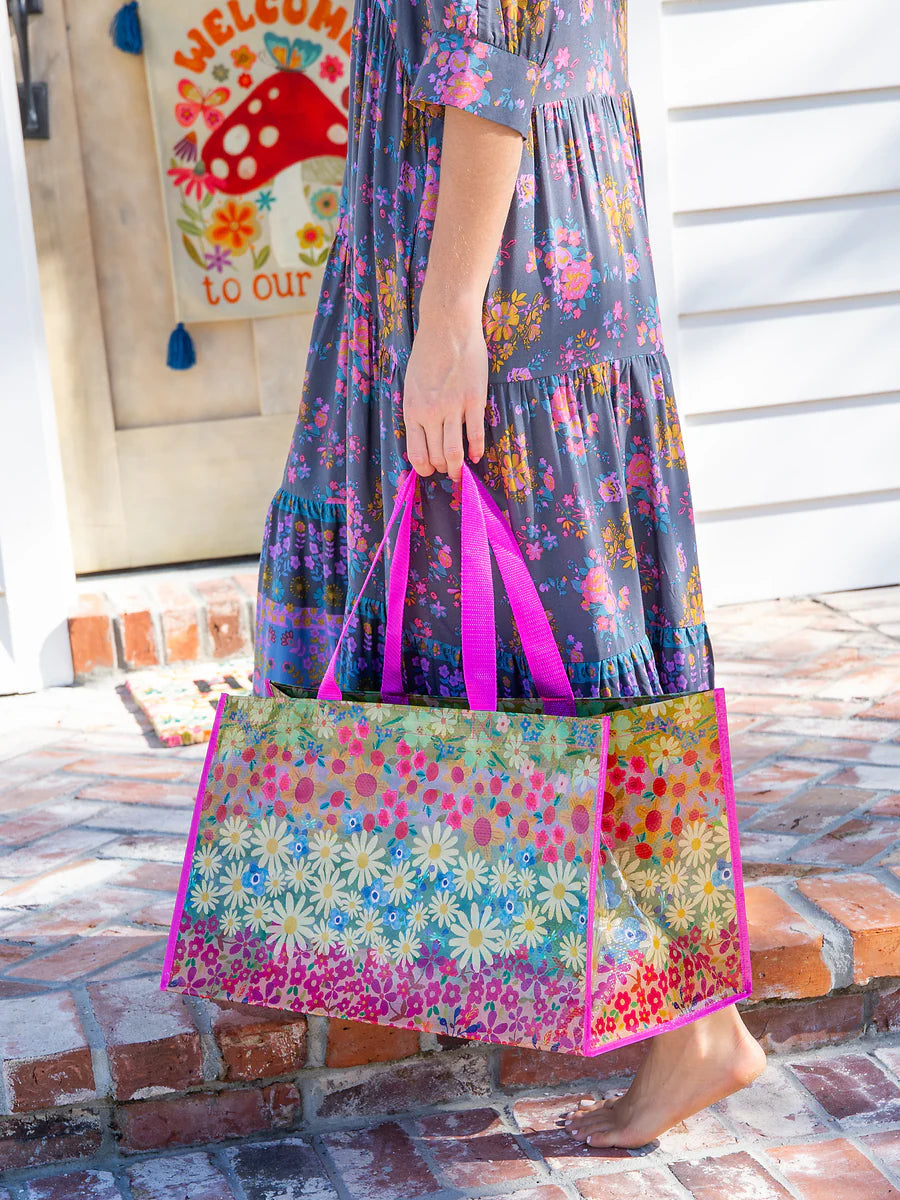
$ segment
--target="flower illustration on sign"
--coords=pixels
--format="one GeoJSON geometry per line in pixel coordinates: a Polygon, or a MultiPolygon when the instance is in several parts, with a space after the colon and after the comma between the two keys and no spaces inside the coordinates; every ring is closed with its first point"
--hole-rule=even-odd
{"type": "MultiPolygon", "coordinates": [[[[239,280],[213,282],[236,273],[242,255],[253,272],[260,272],[271,257],[278,267],[321,267],[328,258],[338,213],[338,189],[345,164],[348,135],[349,86],[344,86],[336,103],[337,89],[347,70],[343,59],[315,41],[300,37],[284,37],[270,30],[263,33],[264,48],[242,45],[231,51],[232,66],[242,70],[239,86],[251,89],[244,98],[222,85],[206,91],[186,77],[178,80],[174,117],[184,132],[174,143],[167,176],[181,194],[181,211],[177,223],[186,255],[207,274],[203,280],[208,305],[233,304],[244,292],[239,280]],[[261,69],[265,77],[254,85],[252,70],[258,77],[261,69]],[[320,81],[312,77],[314,64],[320,81]]],[[[275,270],[269,276],[254,277],[250,290],[257,300],[304,295],[300,272],[275,270]]],[[[223,73],[212,70],[213,78],[227,78],[228,68],[223,73]]]]}

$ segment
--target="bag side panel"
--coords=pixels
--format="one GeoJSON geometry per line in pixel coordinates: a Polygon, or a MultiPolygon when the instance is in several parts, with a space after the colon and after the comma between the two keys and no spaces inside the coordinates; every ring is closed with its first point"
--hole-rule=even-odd
{"type": "Polygon", "coordinates": [[[725,789],[726,808],[730,838],[731,853],[734,875],[735,904],[737,912],[743,986],[749,997],[753,987],[750,948],[750,940],[747,917],[736,803],[724,688],[715,688],[715,696],[717,712],[722,775],[725,789]]]}
{"type": "Polygon", "coordinates": [[[186,844],[182,868],[166,949],[160,984],[160,989],[165,991],[171,977],[179,930],[190,877],[210,768],[216,752],[220,723],[225,706],[227,693],[222,692],[219,698],[194,807],[191,825],[186,844]]]}
{"type": "Polygon", "coordinates": [[[603,829],[607,853],[601,854],[607,910],[595,923],[596,947],[589,1054],[596,1054],[678,1026],[750,994],[744,955],[745,940],[740,891],[733,859],[736,836],[735,807],[726,800],[731,783],[727,747],[723,754],[718,696],[712,691],[677,695],[612,715],[603,829]]]}
{"type": "MultiPolygon", "coordinates": [[[[601,771],[599,776],[593,816],[590,873],[588,890],[587,941],[584,1007],[584,1025],[581,1054],[589,1054],[591,1045],[592,993],[595,957],[597,949],[597,939],[595,935],[595,926],[597,911],[598,876],[602,889],[602,873],[600,869],[600,858],[603,842],[602,824],[610,733],[610,719],[607,715],[603,719],[603,738],[601,752],[601,771]]],[[[601,892],[600,905],[605,904],[601,892]]]]}

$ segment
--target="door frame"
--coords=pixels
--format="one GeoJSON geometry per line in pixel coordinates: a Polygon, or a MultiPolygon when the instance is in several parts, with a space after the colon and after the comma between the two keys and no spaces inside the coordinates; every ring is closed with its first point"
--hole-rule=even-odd
{"type": "Polygon", "coordinates": [[[76,595],[75,578],[60,450],[40,292],[37,259],[9,23],[0,19],[0,231],[0,417],[0,695],[39,690],[74,682],[67,618],[76,595]]]}

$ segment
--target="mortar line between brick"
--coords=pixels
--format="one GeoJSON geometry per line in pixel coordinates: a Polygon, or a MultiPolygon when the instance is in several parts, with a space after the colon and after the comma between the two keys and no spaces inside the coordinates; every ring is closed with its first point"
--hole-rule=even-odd
{"type": "MultiPolygon", "coordinates": [[[[735,791],[738,791],[742,777],[753,773],[758,770],[777,765],[783,758],[787,757],[784,746],[759,759],[740,770],[734,772],[735,791]]],[[[794,798],[810,788],[821,785],[821,779],[817,777],[797,783],[796,788],[789,793],[789,798],[794,798]]],[[[808,761],[817,763],[822,762],[825,767],[831,766],[837,769],[839,764],[810,754],[790,761],[808,761]]],[[[792,745],[799,745],[808,738],[802,736],[796,738],[792,745]]],[[[776,802],[764,802],[764,807],[773,807],[783,801],[776,802]]],[[[739,734],[733,739],[737,741],[739,734]]],[[[746,803],[753,803],[749,799],[746,803]]]]}
{"type": "Polygon", "coordinates": [[[677,1177],[671,1169],[671,1163],[666,1162],[659,1164],[659,1168],[667,1178],[670,1189],[683,1200],[694,1200],[693,1194],[689,1190],[677,1177]]]}
{"type": "Polygon", "coordinates": [[[822,955],[832,975],[832,985],[829,992],[854,985],[853,950],[852,934],[836,919],[800,892],[794,879],[780,883],[774,881],[771,886],[793,908],[823,934],[822,955]]]}
{"type": "Polygon", "coordinates": [[[451,1183],[438,1163],[425,1138],[419,1136],[416,1131],[416,1119],[402,1114],[394,1118],[394,1122],[407,1134],[416,1154],[425,1162],[434,1178],[439,1185],[439,1192],[449,1191],[459,1194],[464,1194],[464,1190],[451,1183]]]}
{"type": "Polygon", "coordinates": [[[99,1023],[94,1015],[85,983],[73,985],[69,989],[73,1004],[81,1022],[91,1053],[95,1087],[101,1099],[113,1097],[113,1085],[111,1070],[105,1038],[99,1023]]]}
{"type": "Polygon", "coordinates": [[[209,612],[206,598],[200,590],[196,588],[190,578],[185,578],[183,582],[186,589],[193,599],[196,607],[198,636],[198,651],[200,660],[214,658],[214,648],[212,635],[209,626],[209,612]]]}
{"type": "Polygon", "coordinates": [[[900,1076],[897,1069],[890,1067],[886,1061],[880,1057],[876,1057],[877,1052],[888,1047],[883,1047],[879,1045],[875,1045],[870,1048],[869,1056],[874,1059],[878,1067],[888,1078],[893,1083],[900,1088],[900,1076]]]}
{"type": "MultiPolygon", "coordinates": [[[[845,743],[850,746],[891,745],[895,731],[896,719],[891,717],[872,718],[859,715],[869,709],[861,709],[856,714],[830,717],[810,715],[799,715],[784,711],[759,714],[754,724],[741,730],[739,735],[748,734],[776,737],[794,736],[795,741],[792,746],[805,740],[823,739],[845,743]],[[764,728],[765,723],[773,721],[785,721],[790,718],[795,721],[843,723],[856,722],[860,728],[873,729],[877,721],[890,727],[888,732],[880,737],[857,738],[829,730],[801,728],[800,734],[790,735],[785,728],[764,728]]],[[[812,761],[833,762],[846,765],[866,761],[831,757],[827,752],[813,751],[798,757],[812,761]]],[[[744,695],[762,697],[765,693],[740,692],[744,695]]],[[[874,707],[883,697],[870,700],[869,708],[874,707]]],[[[789,747],[780,751],[783,756],[791,757],[789,747]]],[[[787,697],[802,702],[808,697],[787,697]]],[[[738,716],[750,715],[738,712],[738,716]]],[[[818,697],[827,700],[831,697],[818,697]]]]}
{"type": "Polygon", "coordinates": [[[325,1067],[328,1037],[330,1025],[330,1019],[326,1016],[311,1014],[307,1016],[306,1051],[305,1067],[325,1067]]]}
{"type": "Polygon", "coordinates": [[[183,994],[182,999],[193,1020],[199,1036],[204,1077],[204,1083],[225,1081],[226,1070],[224,1061],[213,1033],[210,1011],[207,1005],[211,1003],[202,998],[183,994]]]}
{"type": "Polygon", "coordinates": [[[130,1180],[128,1177],[124,1164],[109,1172],[112,1174],[116,1184],[120,1191],[124,1200],[133,1200],[133,1193],[130,1180]]]}
{"type": "Polygon", "coordinates": [[[800,1200],[804,1200],[802,1193],[792,1184],[779,1165],[766,1151],[763,1147],[748,1148],[748,1154],[765,1170],[792,1196],[800,1200]]]}
{"type": "Polygon", "coordinates": [[[218,1147],[208,1152],[208,1157],[219,1169],[225,1177],[232,1192],[235,1200],[248,1200],[247,1194],[224,1147],[218,1147]]]}
{"type": "MultiPolygon", "coordinates": [[[[871,817],[871,808],[882,799],[894,793],[887,789],[869,789],[874,793],[870,799],[861,801],[856,807],[838,813],[817,830],[811,833],[796,835],[789,833],[778,836],[796,836],[796,841],[789,851],[790,856],[798,854],[814,842],[828,835],[848,821],[871,817]]],[[[801,788],[781,800],[773,803],[761,804],[756,812],[741,824],[741,832],[768,833],[775,832],[757,824],[770,814],[778,815],[779,811],[803,798],[801,788]]],[[[861,865],[852,867],[842,863],[830,864],[823,862],[817,863],[809,860],[797,863],[797,867],[820,866],[833,870],[858,870],[867,869],[867,864],[895,850],[897,846],[891,845],[873,855],[861,865]]],[[[881,816],[876,813],[872,820],[884,822],[887,826],[897,823],[897,839],[900,840],[900,817],[881,816]]],[[[769,861],[780,861],[774,855],[769,861]]]]}
{"type": "MultiPolygon", "coordinates": [[[[701,1156],[707,1157],[707,1150],[687,1155],[682,1153],[679,1157],[673,1156],[666,1160],[658,1159],[652,1161],[651,1168],[660,1171],[667,1179],[669,1186],[676,1195],[684,1200],[694,1200],[694,1194],[677,1178],[672,1169],[673,1165],[680,1162],[693,1161],[701,1156]]],[[[736,1141],[735,1146],[730,1148],[731,1154],[743,1148],[740,1141],[736,1141]]],[[[636,1170],[628,1171],[623,1172],[631,1175],[637,1174],[636,1170]]],[[[609,1175],[614,1176],[622,1172],[610,1171],[609,1175]]],[[[584,1200],[580,1193],[578,1193],[578,1200],[584,1200]]],[[[729,1148],[720,1148],[726,1150],[729,1148]]]]}
{"type": "Polygon", "coordinates": [[[879,1155],[877,1150],[869,1147],[862,1142],[860,1133],[847,1134],[847,1140],[877,1168],[893,1186],[900,1190],[900,1172],[891,1168],[886,1160],[879,1155]]]}
{"type": "MultiPolygon", "coordinates": [[[[830,593],[814,593],[810,597],[814,603],[819,604],[830,613],[837,614],[843,619],[849,620],[860,627],[860,631],[878,633],[878,627],[853,616],[850,611],[841,609],[829,603],[826,598],[830,593]]],[[[853,667],[848,665],[847,671],[852,671],[853,667]]],[[[896,585],[883,585],[887,587],[896,585]]]]}
{"type": "MultiPolygon", "coordinates": [[[[846,810],[836,815],[818,830],[809,834],[781,834],[781,836],[795,836],[796,844],[791,848],[791,853],[804,848],[806,844],[831,832],[831,827],[848,820],[867,815],[871,802],[862,801],[855,808],[846,810]]],[[[770,803],[761,803],[753,814],[741,823],[741,831],[765,833],[777,832],[757,824],[769,815],[778,815],[782,809],[803,798],[799,789],[779,801],[770,803]]],[[[898,824],[898,837],[900,837],[900,824],[898,824]]]]}
{"type": "MultiPolygon", "coordinates": [[[[900,879],[890,869],[889,864],[873,864],[865,869],[865,873],[870,874],[875,878],[884,883],[887,888],[895,894],[900,894],[900,879]]],[[[884,852],[885,853],[890,853],[890,848],[884,852]]]]}
{"type": "Polygon", "coordinates": [[[155,645],[157,664],[161,666],[168,664],[168,655],[162,618],[162,612],[158,605],[154,603],[154,598],[151,594],[148,608],[155,645]]]}
{"type": "Polygon", "coordinates": [[[125,635],[123,625],[123,614],[119,612],[117,604],[108,594],[104,593],[105,598],[110,606],[112,614],[111,621],[113,638],[114,656],[115,661],[113,667],[114,671],[125,671],[129,669],[126,664],[125,641],[125,635]]]}
{"type": "MultiPolygon", "coordinates": [[[[20,975],[9,974],[13,967],[22,966],[31,962],[36,962],[56,952],[68,949],[83,939],[77,934],[71,937],[35,950],[32,954],[16,963],[11,963],[9,968],[5,971],[0,973],[0,977],[16,983],[30,984],[50,992],[56,993],[70,990],[74,985],[72,980],[54,981],[40,980],[20,975]]],[[[87,883],[84,888],[91,887],[87,883]]],[[[52,914],[52,908],[47,910],[52,914]]],[[[80,895],[79,892],[72,895],[80,895]]]]}
{"type": "Polygon", "coordinates": [[[312,1133],[309,1139],[322,1164],[326,1174],[335,1190],[340,1200],[353,1200],[340,1175],[340,1174],[320,1133],[312,1133]]]}
{"type": "MultiPolygon", "coordinates": [[[[491,1096],[477,1098],[484,1102],[474,1107],[489,1108],[500,1116],[501,1126],[499,1131],[508,1134],[523,1152],[525,1156],[537,1168],[538,1174],[532,1178],[513,1181],[501,1181],[492,1185],[477,1186],[478,1196],[487,1199],[492,1196],[514,1194],[516,1190],[525,1190],[549,1184],[557,1185],[573,1200],[581,1200],[580,1194],[568,1176],[554,1170],[537,1149],[517,1127],[512,1111],[512,1105],[504,1094],[498,1091],[491,1096]]],[[[404,1114],[394,1119],[408,1135],[438,1181],[448,1179],[425,1139],[416,1132],[417,1117],[404,1114]]],[[[448,1182],[446,1188],[460,1194],[460,1200],[469,1200],[473,1190],[459,1188],[448,1182]]]]}

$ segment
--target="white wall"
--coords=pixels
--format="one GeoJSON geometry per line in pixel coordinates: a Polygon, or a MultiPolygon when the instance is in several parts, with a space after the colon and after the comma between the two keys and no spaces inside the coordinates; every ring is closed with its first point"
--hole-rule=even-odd
{"type": "Polygon", "coordinates": [[[684,431],[696,516],[704,595],[711,604],[893,583],[900,580],[900,5],[897,0],[630,0],[630,63],[649,181],[663,177],[650,225],[655,260],[662,259],[661,309],[684,431]]]}
{"type": "Polygon", "coordinates": [[[38,282],[37,265],[8,21],[0,18],[0,694],[40,690],[46,686],[72,682],[73,673],[66,617],[75,596],[75,579],[68,531],[58,437],[46,350],[38,282]]]}

